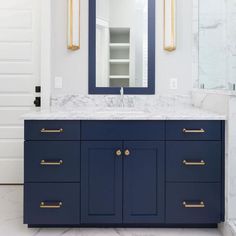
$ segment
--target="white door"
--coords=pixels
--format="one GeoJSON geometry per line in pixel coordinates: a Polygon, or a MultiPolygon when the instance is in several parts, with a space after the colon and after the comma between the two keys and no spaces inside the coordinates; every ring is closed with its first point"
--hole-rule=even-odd
{"type": "Polygon", "coordinates": [[[35,109],[33,103],[35,95],[35,86],[39,85],[40,63],[40,0],[0,0],[0,184],[5,183],[23,183],[23,122],[21,115],[35,109]]]}

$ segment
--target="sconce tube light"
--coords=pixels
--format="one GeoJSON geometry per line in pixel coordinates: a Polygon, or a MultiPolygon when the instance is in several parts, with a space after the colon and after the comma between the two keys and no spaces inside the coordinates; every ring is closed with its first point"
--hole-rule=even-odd
{"type": "Polygon", "coordinates": [[[176,0],[164,0],[164,50],[171,52],[172,51],[176,50],[176,0]]]}
{"type": "Polygon", "coordinates": [[[68,49],[72,50],[76,50],[80,49],[80,0],[68,0],[68,49]]]}

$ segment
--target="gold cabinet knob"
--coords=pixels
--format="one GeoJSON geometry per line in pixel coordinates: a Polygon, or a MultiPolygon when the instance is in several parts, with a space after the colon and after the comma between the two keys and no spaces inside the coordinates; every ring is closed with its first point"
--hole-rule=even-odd
{"type": "Polygon", "coordinates": [[[126,157],[127,156],[130,156],[130,152],[127,148],[124,153],[126,157]]]}
{"type": "Polygon", "coordinates": [[[121,156],[122,154],[122,152],[119,148],[116,152],[116,153],[117,156],[121,156]]]}

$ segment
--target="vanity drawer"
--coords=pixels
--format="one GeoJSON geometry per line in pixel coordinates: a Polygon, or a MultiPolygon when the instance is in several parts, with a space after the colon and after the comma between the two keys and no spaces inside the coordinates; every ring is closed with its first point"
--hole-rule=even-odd
{"type": "Polygon", "coordinates": [[[221,141],[168,141],[166,144],[166,177],[167,181],[174,182],[221,182],[221,167],[222,163],[221,148],[221,141]]]}
{"type": "Polygon", "coordinates": [[[193,183],[195,184],[187,183],[168,183],[166,187],[166,223],[173,224],[202,224],[219,223],[221,220],[221,185],[216,183],[193,183]]]}
{"type": "Polygon", "coordinates": [[[80,121],[61,121],[57,120],[49,121],[41,121],[35,120],[37,121],[25,121],[25,140],[80,140],[80,121]]]}
{"type": "Polygon", "coordinates": [[[82,140],[139,140],[164,140],[165,136],[165,126],[163,121],[135,121],[128,121],[82,121],[81,126],[82,140]]]}
{"type": "Polygon", "coordinates": [[[25,182],[80,182],[80,141],[25,141],[25,178],[25,182]]]}
{"type": "Polygon", "coordinates": [[[222,136],[222,126],[221,128],[222,122],[220,121],[168,121],[166,124],[166,136],[167,140],[221,140],[222,136]]]}
{"type": "Polygon", "coordinates": [[[27,183],[24,187],[24,223],[34,225],[71,225],[80,223],[80,184],[70,183],[63,184],[55,183],[51,184],[47,183],[40,184],[42,183],[27,183]]]}

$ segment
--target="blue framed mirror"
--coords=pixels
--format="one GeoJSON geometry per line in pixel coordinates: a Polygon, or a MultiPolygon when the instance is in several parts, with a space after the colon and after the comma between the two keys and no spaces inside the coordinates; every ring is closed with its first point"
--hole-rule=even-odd
{"type": "Polygon", "coordinates": [[[155,0],[89,0],[89,94],[119,94],[122,87],[125,94],[155,94],[155,0]]]}

